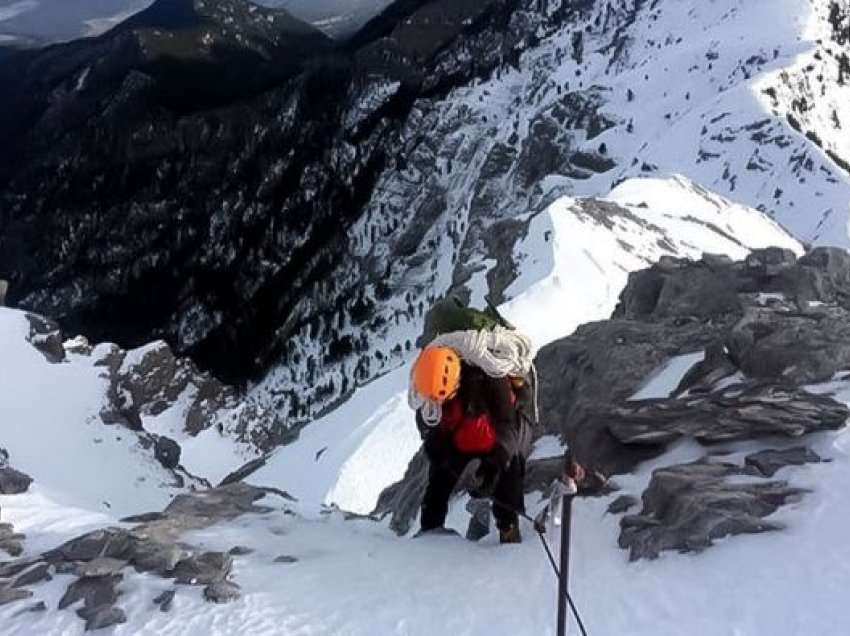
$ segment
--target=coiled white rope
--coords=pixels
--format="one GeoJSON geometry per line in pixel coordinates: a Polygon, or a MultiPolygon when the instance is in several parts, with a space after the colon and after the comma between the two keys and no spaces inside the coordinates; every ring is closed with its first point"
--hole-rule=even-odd
{"type": "MultiPolygon", "coordinates": [[[[479,368],[490,377],[525,377],[533,370],[532,343],[528,337],[516,331],[497,326],[492,330],[474,330],[450,332],[437,337],[427,346],[443,346],[453,349],[466,363],[479,368]]],[[[442,409],[440,403],[421,396],[416,390],[411,376],[408,395],[408,404],[415,410],[419,410],[427,426],[437,426],[442,416],[442,409]]],[[[537,421],[537,411],[536,378],[534,378],[534,416],[537,421]]]]}

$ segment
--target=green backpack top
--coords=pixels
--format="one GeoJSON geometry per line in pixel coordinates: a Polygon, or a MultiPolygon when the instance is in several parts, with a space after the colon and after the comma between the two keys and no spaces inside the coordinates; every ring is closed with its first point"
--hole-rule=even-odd
{"type": "Polygon", "coordinates": [[[423,332],[417,343],[420,348],[424,348],[439,335],[452,332],[472,330],[479,331],[492,331],[498,326],[511,329],[515,328],[503,318],[489,301],[487,310],[480,310],[464,306],[458,298],[449,297],[436,302],[426,316],[423,332]]]}

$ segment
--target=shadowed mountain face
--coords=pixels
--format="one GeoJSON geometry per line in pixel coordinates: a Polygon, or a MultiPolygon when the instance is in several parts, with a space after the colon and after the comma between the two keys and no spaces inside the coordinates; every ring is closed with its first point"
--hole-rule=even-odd
{"type": "MultiPolygon", "coordinates": [[[[0,275],[11,280],[10,302],[36,307],[60,320],[70,330],[131,345],[162,336],[227,379],[240,380],[273,364],[288,339],[319,315],[362,305],[362,273],[349,260],[347,231],[370,196],[378,173],[403,158],[399,132],[426,80],[451,75],[459,84],[499,62],[501,49],[520,45],[514,32],[497,33],[495,48],[473,62],[469,56],[435,70],[438,52],[450,59],[452,42],[464,47],[463,31],[482,17],[482,7],[497,8],[476,25],[502,26],[514,9],[497,1],[445,12],[454,25],[448,38],[444,22],[428,47],[427,21],[416,51],[404,50],[395,39],[363,41],[355,51],[334,52],[326,37],[283,12],[263,9],[242,0],[217,2],[161,0],[100,38],[19,53],[0,63],[0,87],[11,98],[0,122],[0,138],[7,149],[0,162],[0,275]],[[377,75],[393,89],[373,107],[364,101],[368,82],[377,75]]],[[[414,10],[393,14],[399,22],[414,10]]],[[[332,350],[343,356],[348,344],[332,350]]]]}
{"type": "Polygon", "coordinates": [[[55,317],[67,331],[131,347],[159,337],[228,381],[265,376],[260,386],[280,413],[305,422],[364,382],[398,367],[410,356],[424,310],[447,289],[489,290],[498,301],[516,274],[511,247],[529,219],[563,196],[603,196],[624,179],[675,173],[771,215],[806,241],[845,244],[848,191],[845,81],[847,12],[828,0],[794,0],[781,15],[770,1],[570,3],[559,0],[398,0],[347,42],[336,45],[283,14],[272,13],[242,1],[159,3],[102,37],[13,55],[0,65],[0,277],[10,281],[9,302],[55,317]],[[775,18],[773,28],[753,30],[775,18]]]}

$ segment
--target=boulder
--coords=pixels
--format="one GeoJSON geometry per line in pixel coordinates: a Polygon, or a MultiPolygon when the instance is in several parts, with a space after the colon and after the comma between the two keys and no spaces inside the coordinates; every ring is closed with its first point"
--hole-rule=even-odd
{"type": "Polygon", "coordinates": [[[727,387],[713,393],[678,399],[647,400],[622,403],[596,414],[599,421],[604,422],[613,436],[624,445],[665,446],[682,437],[690,437],[705,444],[735,440],[748,440],[777,435],[796,438],[811,432],[840,429],[846,424],[850,411],[845,405],[827,396],[818,395],[796,388],[768,383],[743,383],[727,387]]]}
{"type": "Polygon", "coordinates": [[[782,450],[768,449],[747,455],[745,459],[745,465],[753,467],[766,477],[772,477],[779,469],[789,466],[797,466],[809,463],[817,463],[823,461],[819,455],[807,447],[800,446],[782,450]]]}
{"type": "Polygon", "coordinates": [[[196,585],[207,584],[224,580],[232,566],[232,557],[226,553],[216,552],[207,552],[189,557],[177,562],[173,572],[177,583],[196,585]]]}
{"type": "Polygon", "coordinates": [[[49,564],[45,562],[39,562],[29,567],[17,575],[9,584],[10,587],[19,588],[32,585],[41,581],[50,579],[49,568],[49,564]]]}
{"type": "Polygon", "coordinates": [[[33,596],[33,592],[29,590],[16,588],[7,587],[5,588],[0,588],[0,606],[2,606],[12,602],[29,598],[33,596]]]}
{"type": "Polygon", "coordinates": [[[165,612],[169,611],[173,603],[176,592],[174,589],[164,591],[153,599],[153,603],[159,607],[160,611],[165,612]]]}
{"type": "Polygon", "coordinates": [[[649,486],[642,496],[643,508],[639,514],[626,516],[621,519],[620,547],[629,550],[631,560],[658,557],[663,550],[677,550],[681,552],[700,551],[710,546],[716,540],[725,536],[746,533],[758,533],[780,529],[782,525],[765,519],[785,503],[798,500],[807,490],[788,486],[787,482],[779,481],[743,483],[730,479],[746,473],[745,469],[732,464],[701,460],[693,463],[671,466],[654,471],[649,486]]]}
{"type": "Polygon", "coordinates": [[[181,447],[176,441],[164,436],[159,436],[156,440],[154,448],[154,453],[156,458],[165,469],[174,469],[179,465],[181,454],[181,447]]]}
{"type": "Polygon", "coordinates": [[[93,608],[85,607],[77,610],[77,614],[86,621],[85,631],[93,631],[109,627],[114,625],[126,623],[127,619],[125,612],[120,607],[112,606],[101,606],[93,608]]]}
{"type": "Polygon", "coordinates": [[[56,323],[39,315],[27,313],[26,316],[30,326],[30,331],[27,339],[45,358],[50,363],[58,363],[65,360],[65,350],[63,344],[63,340],[60,328],[56,323]]]}
{"type": "Polygon", "coordinates": [[[80,578],[94,578],[114,575],[119,573],[129,562],[124,560],[107,557],[99,557],[82,564],[75,571],[80,578]]]}
{"type": "Polygon", "coordinates": [[[74,581],[68,586],[58,605],[59,610],[70,606],[83,599],[86,608],[96,608],[112,605],[120,595],[116,587],[123,577],[120,573],[101,577],[89,578],[81,578],[74,581]]]}
{"type": "Polygon", "coordinates": [[[203,592],[204,597],[207,601],[217,603],[227,603],[238,599],[241,595],[241,589],[236,583],[229,581],[217,581],[208,585],[203,592]]]}
{"type": "Polygon", "coordinates": [[[8,467],[0,467],[0,494],[6,495],[25,493],[34,479],[24,473],[7,466],[8,467]]]}

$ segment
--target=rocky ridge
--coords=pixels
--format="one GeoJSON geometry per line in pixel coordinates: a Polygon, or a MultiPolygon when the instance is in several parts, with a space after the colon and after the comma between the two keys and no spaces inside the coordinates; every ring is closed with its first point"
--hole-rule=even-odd
{"type": "MultiPolygon", "coordinates": [[[[845,428],[850,412],[846,406],[813,387],[850,373],[850,363],[842,353],[843,334],[850,317],[849,297],[850,256],[842,249],[816,248],[798,259],[789,251],[773,248],[753,251],[745,262],[705,255],[699,262],[666,258],[650,268],[632,274],[611,320],[581,326],[574,335],[542,348],[536,360],[540,381],[541,434],[556,434],[568,442],[577,460],[608,475],[631,472],[642,462],[662,455],[680,440],[692,440],[706,447],[704,460],[656,469],[642,498],[642,511],[622,517],[621,547],[629,549],[632,558],[654,558],[663,550],[699,551],[725,535],[779,530],[780,525],[765,519],[783,505],[805,496],[807,491],[782,480],[769,480],[782,467],[820,461],[821,457],[799,442],[822,432],[845,428]],[[637,397],[653,373],[688,359],[674,385],[665,388],[662,396],[637,397]],[[762,448],[747,455],[741,464],[721,458],[736,453],[736,441],[762,448]]],[[[383,492],[375,514],[391,516],[391,527],[403,534],[409,530],[421,503],[428,463],[420,453],[411,463],[404,480],[383,492]]],[[[527,489],[544,491],[561,470],[561,458],[530,461],[527,489]]],[[[624,497],[611,509],[620,515],[635,504],[634,496],[624,497]]]]}

